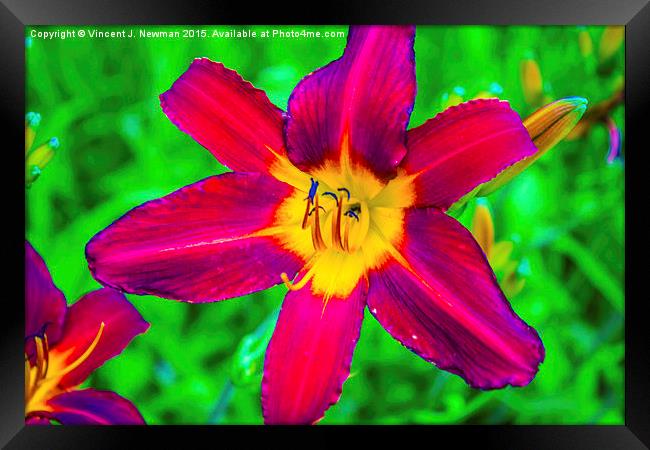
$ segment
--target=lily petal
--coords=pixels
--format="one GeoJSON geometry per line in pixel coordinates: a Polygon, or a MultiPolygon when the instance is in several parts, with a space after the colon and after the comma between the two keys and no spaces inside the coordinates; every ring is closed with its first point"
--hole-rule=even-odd
{"type": "Polygon", "coordinates": [[[311,293],[311,282],[299,291],[290,291],[284,301],[275,330],[266,353],[262,386],[262,406],[265,424],[312,424],[320,420],[329,406],[337,402],[342,392],[342,386],[349,374],[353,352],[359,337],[367,290],[367,282],[363,279],[347,298],[332,298],[325,304],[323,298],[311,293]]]}
{"type": "Polygon", "coordinates": [[[286,135],[289,159],[300,169],[309,172],[330,163],[338,165],[346,153],[353,165],[361,165],[370,170],[380,179],[392,178],[399,163],[406,152],[404,144],[406,130],[415,97],[414,27],[382,26],[359,26],[350,28],[347,45],[342,57],[308,75],[296,86],[289,100],[286,135]]]}
{"type": "Polygon", "coordinates": [[[111,391],[101,391],[93,389],[86,389],[82,390],[75,390],[58,395],[49,400],[48,405],[53,409],[49,414],[56,420],[65,425],[144,425],[145,421],[135,406],[128,400],[111,391]]]}
{"type": "Polygon", "coordinates": [[[407,173],[415,175],[414,182],[416,189],[416,207],[434,206],[444,210],[479,185],[493,178],[502,171],[519,160],[535,153],[536,149],[518,114],[510,108],[508,102],[495,99],[476,99],[447,109],[422,125],[409,131],[407,138],[408,152],[402,164],[407,173]]]}
{"type": "Polygon", "coordinates": [[[109,359],[119,355],[135,336],[144,332],[149,328],[149,324],[145,321],[137,310],[126,298],[122,293],[109,288],[103,288],[86,294],[69,308],[61,339],[50,351],[50,357],[53,362],[60,370],[65,370],[67,366],[83,357],[87,350],[92,349],[90,353],[76,368],[65,375],[58,384],[64,388],[77,386],[85,380],[91,373],[109,359]],[[97,346],[91,348],[95,340],[97,346]]]}
{"type": "Polygon", "coordinates": [[[198,58],[193,61],[187,71],[176,80],[170,89],[159,96],[163,111],[178,128],[187,133],[207,149],[224,165],[235,171],[267,172],[269,168],[277,158],[273,151],[280,155],[284,155],[282,111],[271,103],[263,91],[255,88],[236,72],[206,58],[198,58]]]}
{"type": "Polygon", "coordinates": [[[34,249],[28,241],[25,241],[25,337],[40,335],[46,330],[49,343],[53,344],[59,339],[66,311],[66,301],[62,292],[55,286],[45,263],[41,257],[34,249]]]}
{"type": "Polygon", "coordinates": [[[544,358],[544,348],[536,331],[521,320],[514,312],[501,291],[480,247],[465,228],[452,218],[434,209],[408,211],[405,219],[406,235],[399,253],[380,269],[371,272],[368,305],[371,312],[393,337],[426,360],[465,379],[472,387],[487,389],[501,388],[507,385],[522,386],[531,382],[544,358]]]}
{"type": "Polygon", "coordinates": [[[293,276],[305,262],[284,249],[265,230],[273,225],[277,207],[294,189],[267,175],[256,173],[228,173],[205,179],[174,192],[162,198],[148,202],[132,210],[91,239],[86,248],[86,255],[92,275],[103,284],[131,293],[143,295],[147,294],[190,302],[210,302],[239,296],[268,288],[281,282],[282,271],[293,276]]]}

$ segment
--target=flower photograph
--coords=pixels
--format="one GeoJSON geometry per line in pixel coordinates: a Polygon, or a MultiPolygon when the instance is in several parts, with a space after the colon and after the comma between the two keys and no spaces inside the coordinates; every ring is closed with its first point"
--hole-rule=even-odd
{"type": "Polygon", "coordinates": [[[624,27],[612,26],[128,26],[41,26],[25,28],[26,76],[25,157],[25,420],[28,425],[114,425],[595,424],[624,424],[624,184],[625,180],[624,27]]]}

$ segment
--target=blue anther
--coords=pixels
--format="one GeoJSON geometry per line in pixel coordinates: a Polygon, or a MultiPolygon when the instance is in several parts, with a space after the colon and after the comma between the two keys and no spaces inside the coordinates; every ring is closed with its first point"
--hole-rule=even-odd
{"type": "Polygon", "coordinates": [[[347,210],[345,214],[346,216],[355,218],[358,222],[359,221],[359,217],[357,213],[352,210],[347,210]]]}
{"type": "MultiPolygon", "coordinates": [[[[314,212],[316,208],[314,208],[316,207],[312,208],[308,215],[311,216],[313,212],[314,212]]],[[[321,210],[326,211],[325,208],[319,205],[319,209],[323,209],[321,210]]]]}
{"type": "Polygon", "coordinates": [[[60,143],[57,137],[54,137],[49,140],[48,144],[51,148],[56,149],[60,146],[60,143]]]}
{"type": "Polygon", "coordinates": [[[338,207],[338,197],[337,195],[333,193],[328,191],[329,192],[325,192],[322,194],[323,196],[328,195],[332,197],[333,197],[337,204],[338,207]]]}
{"type": "Polygon", "coordinates": [[[319,183],[312,178],[310,178],[311,182],[310,190],[309,191],[308,197],[313,203],[316,194],[319,183]]]}
{"type": "Polygon", "coordinates": [[[38,337],[42,339],[43,338],[44,338],[47,327],[52,323],[48,320],[38,331],[25,337],[25,341],[29,340],[29,339],[38,337]]]}
{"type": "Polygon", "coordinates": [[[343,191],[347,193],[347,199],[350,200],[351,196],[350,191],[346,188],[338,188],[337,191],[343,191]]]}

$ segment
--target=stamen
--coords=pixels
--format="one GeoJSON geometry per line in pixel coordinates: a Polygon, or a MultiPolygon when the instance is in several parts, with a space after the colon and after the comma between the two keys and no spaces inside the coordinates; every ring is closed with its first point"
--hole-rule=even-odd
{"type": "Polygon", "coordinates": [[[44,354],[44,366],[43,377],[46,377],[49,367],[49,345],[47,337],[47,334],[43,333],[44,354]]]}
{"type": "Polygon", "coordinates": [[[308,197],[313,204],[314,200],[317,190],[319,183],[312,178],[310,178],[311,184],[309,191],[308,197]]]}
{"type": "Polygon", "coordinates": [[[353,210],[351,209],[346,212],[345,215],[349,217],[354,218],[359,222],[359,217],[357,213],[353,210]]]}
{"type": "Polygon", "coordinates": [[[321,251],[326,249],[327,247],[324,242],[321,234],[320,225],[320,213],[319,198],[317,195],[315,198],[315,205],[316,213],[312,227],[312,240],[314,247],[316,251],[321,251]]]}
{"type": "Polygon", "coordinates": [[[310,281],[313,276],[315,272],[315,264],[309,270],[303,277],[300,281],[293,283],[289,279],[285,272],[281,273],[281,278],[283,282],[288,289],[292,291],[296,291],[302,288],[310,281]]]}
{"type": "Polygon", "coordinates": [[[305,212],[302,223],[302,229],[305,229],[307,225],[308,220],[308,216],[312,213],[310,213],[310,209],[312,204],[311,200],[309,197],[305,200],[307,200],[307,203],[305,212]]]}
{"type": "Polygon", "coordinates": [[[337,204],[337,212],[332,221],[332,246],[336,249],[342,251],[344,250],[341,240],[341,216],[344,200],[342,197],[341,199],[337,204]]]}
{"type": "Polygon", "coordinates": [[[30,362],[26,354],[25,365],[25,402],[27,403],[28,396],[31,391],[32,379],[31,372],[32,374],[30,362]]]}
{"type": "Polygon", "coordinates": [[[45,363],[45,355],[43,343],[43,339],[39,337],[35,337],[34,340],[35,345],[37,354],[36,357],[37,375],[37,379],[43,378],[45,363]]]}
{"type": "Polygon", "coordinates": [[[332,197],[333,197],[337,204],[337,205],[339,204],[338,197],[335,193],[327,191],[322,194],[323,196],[328,195],[332,197]]]}
{"type": "Polygon", "coordinates": [[[347,197],[348,201],[350,200],[351,196],[350,191],[346,188],[338,188],[337,191],[343,191],[347,193],[347,197]]]}
{"type": "Polygon", "coordinates": [[[343,247],[346,252],[350,253],[349,239],[351,225],[351,221],[347,219],[345,226],[343,243],[343,247]]]}

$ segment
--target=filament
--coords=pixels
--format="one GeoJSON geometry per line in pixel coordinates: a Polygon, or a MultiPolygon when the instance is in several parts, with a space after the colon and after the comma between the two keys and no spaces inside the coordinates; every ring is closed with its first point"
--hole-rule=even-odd
{"type": "Polygon", "coordinates": [[[323,240],[321,233],[320,224],[320,209],[318,197],[317,195],[315,198],[315,208],[316,212],[314,220],[314,224],[312,226],[312,240],[314,247],[316,251],[321,251],[327,249],[327,247],[323,240]]]}

